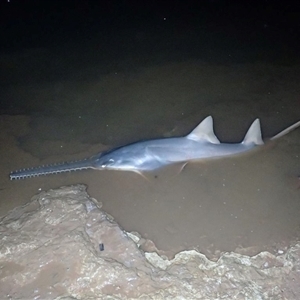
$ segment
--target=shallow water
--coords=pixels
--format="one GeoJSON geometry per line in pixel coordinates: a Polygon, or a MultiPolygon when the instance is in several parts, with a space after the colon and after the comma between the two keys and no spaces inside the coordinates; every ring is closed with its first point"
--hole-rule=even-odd
{"type": "MultiPolygon", "coordinates": [[[[128,231],[138,231],[143,237],[153,240],[158,248],[172,255],[183,249],[197,249],[211,256],[219,252],[252,247],[258,252],[267,247],[276,249],[276,244],[285,243],[299,236],[300,191],[297,177],[300,173],[300,129],[296,130],[275,143],[271,143],[249,155],[233,158],[189,164],[178,175],[180,168],[176,166],[148,175],[148,181],[135,173],[88,171],[9,182],[8,173],[16,169],[50,163],[83,158],[112,147],[143,139],[185,135],[209,114],[214,117],[216,135],[224,142],[240,142],[255,117],[260,117],[264,137],[270,137],[300,119],[300,109],[299,64],[283,63],[279,61],[263,61],[253,55],[245,62],[233,57],[231,49],[220,49],[213,60],[198,44],[199,52],[183,47],[169,55],[169,51],[177,43],[182,46],[188,39],[183,35],[174,35],[167,43],[163,38],[167,31],[157,36],[147,31],[141,33],[125,32],[104,41],[94,39],[82,46],[62,43],[54,47],[24,49],[17,52],[2,54],[1,59],[2,70],[1,143],[0,154],[1,174],[0,180],[1,196],[0,210],[2,215],[11,209],[25,202],[39,191],[70,184],[87,183],[89,194],[103,203],[103,209],[115,217],[116,221],[128,231]],[[155,53],[144,45],[157,42],[155,53]],[[117,51],[119,45],[123,50],[117,51]]],[[[205,36],[188,36],[189,45],[205,36]]]]}

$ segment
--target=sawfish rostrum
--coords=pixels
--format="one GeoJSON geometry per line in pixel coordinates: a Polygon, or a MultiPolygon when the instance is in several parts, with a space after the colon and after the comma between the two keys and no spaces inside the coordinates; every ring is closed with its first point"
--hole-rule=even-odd
{"type": "MultiPolygon", "coordinates": [[[[205,119],[190,133],[186,136],[182,137],[175,137],[137,142],[104,152],[83,160],[43,166],[15,171],[10,174],[10,179],[21,179],[43,175],[82,170],[88,169],[105,170],[119,170],[136,172],[140,174],[148,171],[152,171],[171,164],[177,163],[181,163],[185,164],[189,162],[237,155],[251,150],[256,147],[264,144],[261,134],[260,119],[255,120],[250,127],[241,143],[221,143],[216,136],[213,129],[213,121],[211,115],[205,119]]],[[[286,134],[300,125],[299,121],[270,139],[276,139],[286,134]]]]}

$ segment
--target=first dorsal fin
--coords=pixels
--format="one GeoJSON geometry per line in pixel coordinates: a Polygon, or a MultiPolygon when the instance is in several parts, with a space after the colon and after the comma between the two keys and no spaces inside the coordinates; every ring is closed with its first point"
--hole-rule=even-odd
{"type": "Polygon", "coordinates": [[[189,134],[186,137],[186,138],[197,141],[204,141],[209,142],[215,144],[220,144],[220,142],[216,136],[213,129],[213,120],[211,116],[208,116],[189,134]]]}

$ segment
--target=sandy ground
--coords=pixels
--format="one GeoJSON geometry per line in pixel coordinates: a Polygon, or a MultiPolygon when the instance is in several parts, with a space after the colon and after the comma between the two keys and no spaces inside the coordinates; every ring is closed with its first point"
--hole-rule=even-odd
{"type": "MultiPolygon", "coordinates": [[[[216,135],[224,142],[240,142],[251,123],[257,116],[261,120],[263,136],[267,139],[300,119],[300,108],[299,65],[284,61],[272,62],[263,62],[258,58],[251,61],[230,61],[233,53],[224,51],[229,61],[215,62],[193,57],[168,57],[167,50],[160,52],[148,49],[149,57],[138,51],[123,36],[116,38],[113,45],[125,43],[118,61],[109,60],[101,50],[104,43],[94,41],[85,48],[76,48],[72,45],[23,50],[18,52],[2,54],[0,62],[2,68],[1,77],[3,106],[0,119],[0,161],[1,215],[24,203],[39,191],[71,184],[83,183],[87,185],[89,194],[103,203],[103,209],[114,217],[125,230],[139,232],[143,237],[153,240],[158,248],[165,251],[171,256],[183,249],[196,249],[212,257],[217,256],[223,251],[247,251],[254,254],[268,247],[271,252],[297,238],[299,233],[300,192],[298,178],[300,174],[300,129],[246,156],[190,164],[178,175],[178,166],[171,167],[153,174],[148,174],[148,181],[134,173],[89,171],[16,181],[9,181],[9,172],[17,169],[50,163],[83,158],[107,149],[143,139],[185,135],[209,114],[214,117],[216,135]]],[[[147,40],[147,33],[141,32],[134,35],[134,43],[142,46],[147,40]]]]}

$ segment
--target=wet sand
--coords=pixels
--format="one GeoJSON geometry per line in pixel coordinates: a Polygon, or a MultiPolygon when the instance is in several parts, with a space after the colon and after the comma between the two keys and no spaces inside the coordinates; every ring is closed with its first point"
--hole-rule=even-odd
{"type": "Polygon", "coordinates": [[[1,135],[0,158],[1,172],[0,177],[1,215],[27,201],[39,191],[71,184],[83,183],[88,185],[88,193],[103,203],[103,210],[111,214],[126,231],[137,231],[144,237],[153,241],[158,248],[172,255],[183,249],[197,249],[211,257],[223,251],[248,248],[249,252],[257,253],[266,248],[275,252],[279,245],[286,245],[299,236],[300,189],[297,177],[300,173],[300,129],[246,156],[188,164],[179,175],[178,165],[147,175],[149,180],[131,172],[115,172],[85,171],[9,182],[9,172],[17,169],[51,163],[84,158],[109,148],[144,139],[186,135],[208,114],[214,117],[216,134],[222,142],[240,142],[254,118],[260,117],[263,135],[267,139],[300,119],[300,109],[299,64],[283,61],[261,61],[258,57],[243,61],[229,60],[233,52],[223,50],[223,56],[228,55],[228,59],[217,62],[184,53],[181,59],[178,54],[168,59],[167,50],[154,53],[150,50],[138,52],[143,44],[150,40],[145,31],[130,36],[139,49],[131,49],[125,33],[115,38],[111,44],[106,45],[107,49],[114,49],[114,45],[125,43],[123,55],[116,63],[112,54],[107,63],[99,51],[101,45],[94,40],[83,48],[68,44],[53,47],[23,50],[1,56],[2,76],[2,97],[4,101],[0,117],[1,135]]]}

